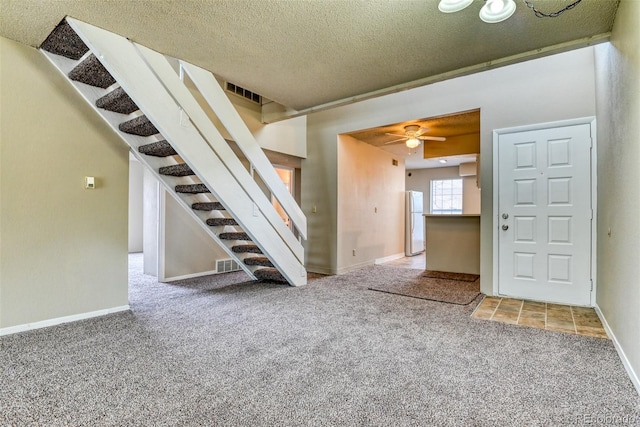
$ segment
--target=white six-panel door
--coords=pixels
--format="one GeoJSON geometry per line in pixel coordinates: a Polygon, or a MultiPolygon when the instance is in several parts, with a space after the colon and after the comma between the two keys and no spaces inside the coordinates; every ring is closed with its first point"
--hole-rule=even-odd
{"type": "Polygon", "coordinates": [[[501,295],[544,301],[580,305],[591,305],[592,276],[591,261],[592,229],[591,146],[591,128],[588,123],[568,126],[501,134],[498,137],[498,250],[498,290],[501,295]]]}

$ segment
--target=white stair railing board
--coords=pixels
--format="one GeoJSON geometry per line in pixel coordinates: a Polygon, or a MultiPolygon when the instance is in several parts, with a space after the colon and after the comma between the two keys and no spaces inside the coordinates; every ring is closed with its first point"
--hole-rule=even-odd
{"type": "MultiPolygon", "coordinates": [[[[190,121],[181,120],[184,115],[181,109],[148,67],[132,43],[120,36],[70,18],[68,22],[85,43],[100,60],[107,70],[118,82],[154,125],[199,177],[217,200],[223,204],[253,241],[269,259],[291,285],[297,286],[306,284],[306,271],[301,263],[258,209],[246,193],[215,154],[190,121]],[[225,183],[214,187],[213,183],[225,183]]],[[[238,258],[235,254],[231,254],[234,258],[238,258]]]]}
{"type": "Polygon", "coordinates": [[[180,63],[183,68],[232,137],[261,178],[287,214],[302,238],[306,240],[307,236],[307,223],[306,218],[300,207],[279,177],[273,167],[226,94],[211,72],[181,60],[180,63]]]}
{"type": "MultiPolygon", "coordinates": [[[[129,115],[125,115],[97,108],[95,104],[96,100],[110,91],[67,79],[81,95],[126,144],[132,147],[132,154],[144,165],[150,170],[153,175],[161,184],[215,242],[219,244],[228,255],[238,260],[238,264],[252,279],[256,278],[253,273],[259,267],[247,266],[243,261],[248,255],[235,253],[230,249],[234,242],[220,239],[211,227],[205,223],[208,216],[205,212],[191,210],[191,203],[215,201],[205,194],[195,195],[175,193],[174,189],[177,178],[158,174],[159,167],[167,166],[178,163],[171,157],[159,157],[147,156],[138,152],[138,147],[155,141],[155,137],[145,137],[119,132],[119,124],[140,114],[133,113],[129,115]]],[[[66,78],[70,70],[83,60],[76,61],[53,54],[45,51],[41,51],[66,78]]]]}
{"type": "Polygon", "coordinates": [[[240,184],[269,221],[274,228],[296,256],[300,262],[304,262],[304,248],[278,214],[275,208],[230,147],[180,78],[163,55],[145,47],[134,43],[134,45],[165,88],[186,113],[192,123],[196,127],[230,172],[240,184]]]}

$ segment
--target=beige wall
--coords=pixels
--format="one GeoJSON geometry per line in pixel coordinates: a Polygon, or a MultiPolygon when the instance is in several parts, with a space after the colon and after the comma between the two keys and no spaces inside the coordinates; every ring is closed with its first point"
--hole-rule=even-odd
{"type": "Polygon", "coordinates": [[[638,262],[640,251],[640,45],[640,1],[623,0],[620,4],[616,17],[611,43],[597,47],[596,52],[598,151],[598,224],[597,303],[635,374],[635,384],[640,392],[640,291],[640,266],[638,262]]]}
{"type": "Polygon", "coordinates": [[[127,284],[127,233],[128,149],[115,134],[38,51],[0,37],[0,109],[2,113],[0,125],[0,329],[128,305],[127,284]],[[89,191],[83,188],[84,176],[96,176],[98,188],[89,191]]]}
{"type": "Polygon", "coordinates": [[[165,250],[163,256],[164,279],[169,280],[187,276],[193,276],[211,273],[216,269],[216,260],[229,258],[222,248],[205,232],[200,224],[184,209],[178,203],[171,194],[163,190],[165,195],[164,199],[165,213],[164,229],[165,243],[165,250]]]}
{"type": "Polygon", "coordinates": [[[375,260],[404,252],[404,164],[401,160],[397,166],[392,165],[392,161],[395,157],[384,151],[348,136],[339,136],[337,159],[338,165],[337,215],[338,233],[341,238],[338,244],[338,255],[337,272],[340,273],[363,265],[374,264],[375,260]]]}
{"type": "Polygon", "coordinates": [[[159,274],[158,268],[159,234],[159,214],[158,202],[160,189],[160,185],[158,181],[151,171],[151,170],[145,167],[143,171],[143,273],[157,277],[159,274]]]}
{"type": "Polygon", "coordinates": [[[337,270],[337,251],[338,239],[337,216],[338,174],[337,133],[323,134],[323,122],[322,118],[315,118],[313,126],[308,128],[308,141],[316,141],[307,145],[307,158],[302,161],[301,174],[302,178],[301,206],[307,218],[308,232],[308,239],[304,242],[305,246],[306,267],[308,271],[329,274],[335,274],[337,270]]]}
{"type": "Polygon", "coordinates": [[[132,253],[143,252],[143,188],[144,166],[138,161],[130,155],[129,164],[129,175],[128,222],[128,252],[132,253]]]}
{"type": "Polygon", "coordinates": [[[303,165],[303,184],[302,207],[309,219],[310,237],[308,244],[308,260],[314,269],[336,271],[340,240],[347,237],[337,233],[338,208],[336,194],[337,135],[388,124],[481,108],[481,186],[482,190],[481,249],[481,291],[493,294],[493,244],[492,131],[496,129],[568,119],[595,115],[595,85],[593,48],[585,48],[483,72],[311,114],[307,118],[307,159],[303,165]],[[318,214],[312,214],[312,205],[318,205],[318,214]]]}
{"type": "Polygon", "coordinates": [[[479,214],[481,208],[480,191],[476,184],[476,176],[459,177],[459,166],[448,167],[407,170],[405,175],[406,177],[406,190],[420,191],[424,193],[424,212],[428,214],[430,205],[430,184],[431,180],[463,178],[463,213],[468,214],[479,214]]]}

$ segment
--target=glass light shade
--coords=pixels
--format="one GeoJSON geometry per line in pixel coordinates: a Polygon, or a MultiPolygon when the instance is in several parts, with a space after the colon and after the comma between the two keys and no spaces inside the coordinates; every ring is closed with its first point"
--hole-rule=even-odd
{"type": "Polygon", "coordinates": [[[497,23],[505,20],[512,16],[516,9],[516,6],[513,0],[487,0],[485,4],[480,11],[479,16],[482,21],[489,23],[497,23]]]}
{"type": "Polygon", "coordinates": [[[440,0],[438,7],[439,10],[444,13],[451,13],[459,11],[465,8],[471,4],[474,0],[440,0]]]}
{"type": "Polygon", "coordinates": [[[415,148],[419,146],[421,142],[419,139],[415,138],[410,138],[406,140],[406,146],[409,148],[415,148]]]}

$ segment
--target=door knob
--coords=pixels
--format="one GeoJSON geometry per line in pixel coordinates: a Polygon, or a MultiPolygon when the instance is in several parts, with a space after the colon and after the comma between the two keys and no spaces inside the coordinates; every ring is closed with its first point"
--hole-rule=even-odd
{"type": "Polygon", "coordinates": [[[502,216],[503,219],[508,219],[509,215],[507,213],[503,213],[502,216]]]}
{"type": "Polygon", "coordinates": [[[508,230],[509,226],[505,224],[503,225],[502,226],[502,230],[506,230],[504,231],[508,230]]]}

